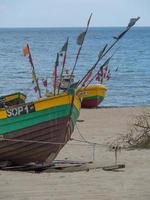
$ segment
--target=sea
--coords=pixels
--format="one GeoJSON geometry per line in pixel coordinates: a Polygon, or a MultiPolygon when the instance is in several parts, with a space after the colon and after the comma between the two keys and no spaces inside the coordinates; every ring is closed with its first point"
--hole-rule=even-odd
{"type": "MultiPolygon", "coordinates": [[[[32,81],[32,70],[28,58],[24,57],[22,51],[23,47],[28,43],[30,47],[31,52],[35,69],[43,95],[45,95],[45,89],[42,83],[43,78],[48,80],[48,90],[51,91],[52,79],[52,75],[56,58],[56,54],[59,53],[68,36],[69,38],[69,44],[66,62],[66,69],[72,69],[79,46],[77,44],[77,36],[86,29],[83,27],[78,28],[0,28],[0,96],[18,92],[23,92],[28,96],[28,100],[32,100],[38,96],[34,91],[34,87],[32,81]]],[[[150,106],[150,27],[135,27],[130,30],[98,64],[96,69],[97,71],[106,59],[113,54],[113,56],[109,63],[109,67],[111,74],[111,78],[104,81],[104,84],[107,88],[106,96],[101,106],[107,107],[138,106],[150,106]]],[[[83,76],[87,71],[96,62],[100,50],[107,44],[110,46],[114,41],[114,36],[116,36],[126,28],[123,27],[93,27],[95,28],[90,28],[86,36],[75,70],[75,75],[76,81],[81,80],[83,76]]],[[[61,71],[61,63],[57,70],[61,71]]]]}

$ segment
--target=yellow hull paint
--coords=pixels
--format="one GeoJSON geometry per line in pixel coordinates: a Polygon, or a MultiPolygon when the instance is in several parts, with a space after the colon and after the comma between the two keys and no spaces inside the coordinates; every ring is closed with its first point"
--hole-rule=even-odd
{"type": "MultiPolygon", "coordinates": [[[[47,97],[49,98],[44,98],[35,102],[34,103],[36,112],[37,111],[39,111],[44,109],[51,108],[57,106],[59,106],[67,104],[71,104],[72,98],[72,96],[70,95],[63,94],[62,96],[62,94],[58,96],[47,97]]],[[[80,108],[80,104],[79,99],[76,95],[75,97],[74,102],[75,107],[79,110],[80,108]]]]}
{"type": "MultiPolygon", "coordinates": [[[[39,111],[50,108],[58,106],[66,105],[67,104],[71,104],[72,102],[72,96],[70,95],[64,94],[62,94],[57,96],[47,97],[43,98],[34,102],[33,102],[35,107],[35,111],[39,111]]],[[[80,100],[78,96],[75,96],[74,99],[74,106],[78,109],[76,110],[80,110],[81,104],[80,105],[80,100]]],[[[5,109],[3,108],[1,108],[0,111],[0,119],[4,119],[7,118],[7,113],[5,109]]],[[[19,107],[19,105],[17,106],[13,106],[15,107],[19,107]]]]}
{"type": "Polygon", "coordinates": [[[85,88],[82,88],[78,90],[77,89],[77,94],[80,96],[82,96],[82,98],[87,98],[95,96],[105,97],[105,92],[106,94],[107,88],[103,85],[91,85],[85,88]]]}

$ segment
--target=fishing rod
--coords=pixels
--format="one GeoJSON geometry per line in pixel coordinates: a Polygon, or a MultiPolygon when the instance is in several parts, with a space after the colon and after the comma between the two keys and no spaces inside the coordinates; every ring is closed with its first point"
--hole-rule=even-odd
{"type": "Polygon", "coordinates": [[[103,50],[100,51],[101,55],[99,56],[98,57],[97,61],[95,63],[88,71],[79,82],[77,86],[79,86],[84,80],[89,73],[94,70],[102,58],[109,52],[122,37],[131,29],[140,18],[141,17],[136,17],[138,18],[131,18],[128,24],[128,25],[124,31],[120,33],[117,37],[112,37],[116,40],[109,46],[108,49],[106,49],[104,48],[106,47],[107,48],[107,47],[105,44],[105,46],[103,49],[103,50]]]}
{"type": "Polygon", "coordinates": [[[86,30],[84,32],[80,33],[80,34],[77,39],[77,44],[80,45],[80,46],[77,53],[74,65],[72,70],[71,75],[72,76],[76,67],[78,59],[79,59],[79,57],[83,44],[85,40],[85,37],[88,31],[91,19],[92,15],[92,12],[88,20],[86,30]]]}
{"type": "Polygon", "coordinates": [[[66,62],[67,53],[68,47],[69,37],[68,37],[66,42],[62,48],[60,52],[63,52],[61,53],[65,52],[63,59],[63,63],[61,72],[60,77],[60,81],[58,87],[58,95],[60,90],[62,80],[62,76],[63,76],[64,69],[66,62]]]}

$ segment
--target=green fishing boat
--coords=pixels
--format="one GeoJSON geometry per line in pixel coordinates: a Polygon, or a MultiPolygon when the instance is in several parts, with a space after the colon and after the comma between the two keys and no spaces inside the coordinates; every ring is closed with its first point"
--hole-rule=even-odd
{"type": "Polygon", "coordinates": [[[76,95],[64,93],[60,95],[51,97],[43,98],[34,102],[32,102],[11,106],[4,108],[0,108],[0,161],[9,161],[13,163],[18,165],[27,163],[31,162],[40,163],[45,162],[49,157],[49,162],[52,162],[62,148],[67,142],[70,138],[73,132],[76,121],[79,115],[80,107],[80,99],[76,95]]]}

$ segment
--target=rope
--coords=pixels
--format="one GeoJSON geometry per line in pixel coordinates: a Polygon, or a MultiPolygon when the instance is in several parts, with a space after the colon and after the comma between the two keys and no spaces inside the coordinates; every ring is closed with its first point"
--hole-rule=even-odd
{"type": "Polygon", "coordinates": [[[81,138],[85,141],[86,141],[86,140],[82,134],[81,133],[76,123],[76,126],[75,126],[81,138]]]}
{"type": "Polygon", "coordinates": [[[80,136],[83,140],[73,139],[72,137],[72,140],[84,143],[91,144],[89,145],[93,146],[91,145],[98,146],[108,147],[108,145],[99,143],[91,142],[85,139],[85,138],[80,131],[78,126],[77,125],[76,123],[76,128],[80,136]]]}
{"type": "MultiPolygon", "coordinates": [[[[80,136],[82,139],[82,140],[71,138],[70,141],[74,141],[79,143],[68,143],[68,145],[73,146],[81,146],[92,147],[93,151],[92,156],[94,162],[95,158],[95,153],[96,147],[105,147],[109,145],[105,145],[103,144],[90,142],[86,140],[80,131],[77,125],[76,126],[77,130],[80,135],[80,136]]],[[[64,142],[52,142],[44,141],[30,140],[16,139],[2,138],[4,137],[0,138],[0,141],[3,141],[18,142],[30,143],[34,144],[32,143],[42,144],[57,145],[65,145],[67,142],[68,141],[64,142]]]]}
{"type": "Polygon", "coordinates": [[[109,146],[104,144],[91,142],[82,140],[71,138],[71,140],[76,141],[81,143],[85,143],[85,146],[94,146],[92,145],[98,146],[102,146],[100,147],[104,146],[102,147],[107,147],[109,146]]]}
{"type": "MultiPolygon", "coordinates": [[[[58,142],[50,142],[44,141],[30,140],[16,139],[0,138],[0,141],[4,141],[19,142],[30,143],[45,144],[60,145],[65,145],[66,143],[67,142],[62,143],[58,142]]],[[[94,143],[87,141],[80,140],[72,138],[71,137],[71,141],[75,141],[80,143],[73,143],[72,144],[68,143],[68,145],[73,146],[71,145],[78,146],[94,146],[92,145],[99,146],[107,146],[109,145],[105,145],[98,143],[94,143]],[[85,144],[80,144],[83,143],[85,144]]]]}
{"type": "MultiPolygon", "coordinates": [[[[1,138],[0,137],[0,141],[4,141],[19,142],[30,143],[45,144],[60,145],[64,145],[67,143],[65,142],[66,143],[52,142],[43,141],[29,140],[15,139],[1,138]]],[[[68,145],[72,145],[70,146],[74,145],[78,146],[76,145],[83,146],[91,146],[89,142],[89,144],[76,144],[78,143],[70,144],[68,142],[68,145]]],[[[80,140],[71,139],[71,140],[78,141],[80,140]]],[[[83,142],[82,140],[81,142],[83,142]]]]}
{"type": "MultiPolygon", "coordinates": [[[[78,132],[79,130],[80,136],[84,139],[82,140],[71,138],[70,141],[75,141],[79,143],[71,143],[73,144],[68,143],[68,145],[73,146],[81,146],[92,147],[93,150],[92,155],[92,161],[95,161],[95,155],[96,147],[108,147],[108,145],[97,143],[90,142],[85,139],[81,133],[78,127],[77,128],[78,132]]],[[[63,143],[57,142],[50,142],[44,141],[30,140],[14,139],[5,138],[1,137],[0,140],[1,141],[6,141],[17,142],[32,143],[43,144],[58,145],[64,145],[68,142],[67,141],[63,143]]],[[[117,157],[118,149],[116,149],[115,152],[115,162],[117,165],[117,157]]]]}

